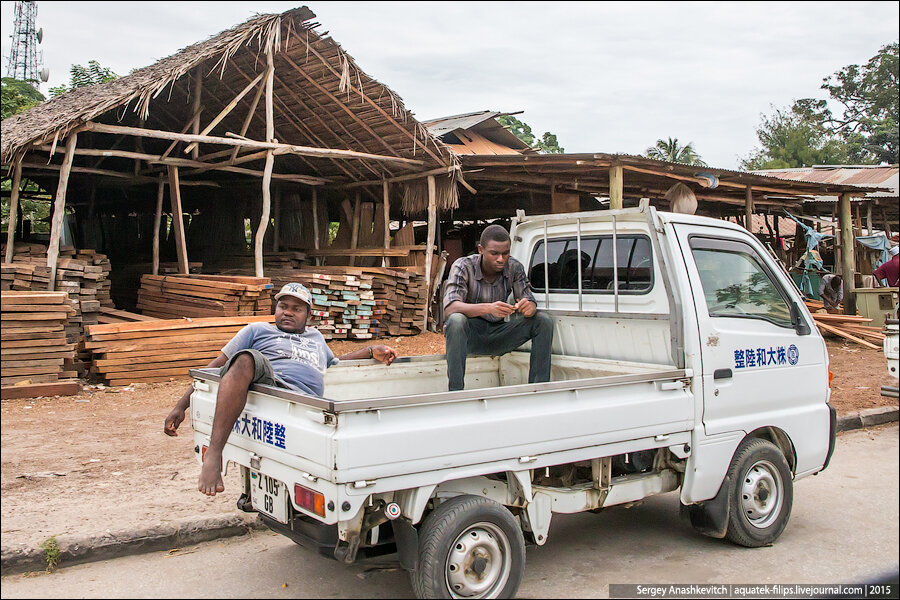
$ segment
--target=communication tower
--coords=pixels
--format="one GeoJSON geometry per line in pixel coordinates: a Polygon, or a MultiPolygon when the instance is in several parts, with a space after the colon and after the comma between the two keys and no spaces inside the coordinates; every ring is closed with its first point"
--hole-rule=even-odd
{"type": "Polygon", "coordinates": [[[38,49],[38,45],[42,42],[43,30],[36,28],[37,2],[33,1],[15,1],[15,8],[14,33],[10,36],[12,41],[5,76],[28,82],[38,90],[41,82],[46,82],[49,78],[49,70],[42,66],[42,54],[38,49]]]}

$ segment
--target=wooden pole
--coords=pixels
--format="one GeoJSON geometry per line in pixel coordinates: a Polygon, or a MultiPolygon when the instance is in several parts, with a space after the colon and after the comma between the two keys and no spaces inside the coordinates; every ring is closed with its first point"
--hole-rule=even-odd
{"type": "MultiPolygon", "coordinates": [[[[192,113],[194,117],[191,128],[194,135],[198,135],[200,131],[200,114],[202,86],[202,75],[200,66],[195,68],[194,77],[194,83],[192,113]]],[[[195,161],[199,155],[199,145],[195,145],[191,152],[191,156],[195,161]]]]}
{"type": "MultiPolygon", "coordinates": [[[[271,183],[274,164],[274,150],[269,150],[266,155],[266,160],[262,185],[262,213],[255,241],[254,255],[255,259],[255,276],[264,277],[263,252],[263,242],[269,219],[271,200],[271,183]]],[[[266,78],[265,101],[266,129],[266,142],[273,142],[275,137],[274,130],[274,111],[273,96],[274,74],[274,58],[271,49],[267,54],[268,74],[266,78]]]]}
{"type": "Polygon", "coordinates": [[[10,202],[7,237],[7,247],[5,257],[5,263],[12,263],[14,252],[14,248],[15,232],[17,228],[17,219],[22,167],[21,160],[16,162],[13,172],[11,187],[10,202]]]}
{"type": "Polygon", "coordinates": [[[885,208],[882,206],[880,210],[881,217],[884,224],[884,228],[889,238],[892,237],[892,233],[891,229],[890,224],[887,218],[885,208]]]}
{"type": "Polygon", "coordinates": [[[54,211],[51,224],[51,235],[49,241],[47,263],[51,270],[49,279],[48,290],[55,290],[56,277],[61,233],[65,216],[65,202],[68,180],[72,167],[77,139],[77,133],[72,132],[67,139],[64,159],[61,166],[58,187],[54,205],[54,211]]]}
{"type": "Polygon", "coordinates": [[[752,219],[754,211],[754,204],[751,186],[747,186],[745,190],[745,201],[744,205],[745,209],[745,213],[744,217],[745,223],[745,229],[751,233],[753,233],[752,228],[752,219]]]}
{"type": "MultiPolygon", "coordinates": [[[[239,135],[242,137],[246,135],[247,131],[258,106],[260,100],[264,91],[267,86],[264,84],[260,84],[255,95],[247,114],[243,122],[239,135]]],[[[233,164],[240,149],[239,147],[235,147],[231,152],[229,163],[233,164]]]]}
{"type": "Polygon", "coordinates": [[[178,167],[169,165],[168,171],[170,194],[170,200],[172,211],[172,223],[175,236],[177,257],[180,274],[189,274],[189,267],[184,228],[182,204],[181,200],[178,167]]]}
{"type": "Polygon", "coordinates": [[[843,298],[844,314],[855,315],[857,311],[855,288],[855,274],[854,241],[850,194],[845,193],[840,195],[839,206],[840,239],[841,251],[841,272],[843,284],[843,298]]]}
{"type": "MultiPolygon", "coordinates": [[[[361,209],[361,201],[360,194],[358,191],[355,196],[352,220],[351,225],[351,249],[357,250],[359,238],[360,217],[361,209]]],[[[356,258],[355,256],[350,256],[349,262],[350,266],[355,266],[356,258]]]]}
{"type": "Polygon", "coordinates": [[[427,180],[428,190],[428,222],[426,246],[425,259],[425,276],[426,286],[425,303],[422,330],[426,331],[428,327],[429,311],[432,281],[431,280],[431,270],[436,228],[436,182],[434,176],[429,176],[427,180]]]}
{"type": "Polygon", "coordinates": [[[158,188],[156,209],[155,213],[152,246],[152,275],[158,275],[159,269],[160,230],[162,214],[162,209],[164,197],[165,183],[164,178],[160,175],[158,182],[158,188]]]}
{"type": "Polygon", "coordinates": [[[610,209],[619,209],[623,208],[624,187],[623,174],[623,168],[620,164],[609,167],[610,193],[609,191],[610,203],[610,209]]]}
{"type": "Polygon", "coordinates": [[[874,233],[873,220],[873,210],[872,203],[870,200],[866,205],[866,221],[867,235],[871,235],[874,233]]]}
{"type": "MultiPolygon", "coordinates": [[[[383,238],[383,246],[386,250],[390,248],[390,210],[389,197],[390,185],[387,181],[383,181],[383,219],[384,223],[383,238]]],[[[388,259],[385,257],[382,262],[382,266],[387,266],[388,259]]]]}
{"type": "MultiPolygon", "coordinates": [[[[228,115],[237,105],[244,96],[264,77],[265,73],[261,73],[226,105],[214,119],[200,132],[196,131],[192,132],[197,135],[206,135],[228,115]]],[[[198,143],[195,142],[188,145],[183,152],[187,153],[189,151],[193,152],[198,149],[198,143]]],[[[198,156],[194,154],[195,160],[198,156]]],[[[197,121],[199,124],[199,116],[197,121]]]]}
{"type": "Polygon", "coordinates": [[[317,192],[316,188],[312,188],[312,207],[313,229],[313,245],[315,250],[320,250],[320,243],[319,239],[320,237],[319,224],[318,209],[317,192]]]}
{"type": "Polygon", "coordinates": [[[279,252],[280,240],[281,203],[283,191],[281,186],[276,184],[274,194],[274,213],[273,236],[273,252],[279,252]]]}

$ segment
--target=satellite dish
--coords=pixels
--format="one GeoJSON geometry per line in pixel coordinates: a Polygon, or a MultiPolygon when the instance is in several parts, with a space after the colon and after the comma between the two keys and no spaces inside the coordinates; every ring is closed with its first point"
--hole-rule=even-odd
{"type": "Polygon", "coordinates": [[[43,29],[41,28],[37,31],[37,35],[36,33],[38,43],[41,43],[43,38],[43,29]]]}
{"type": "Polygon", "coordinates": [[[39,75],[42,82],[46,83],[49,79],[50,72],[48,67],[43,67],[40,72],[39,75]]]}

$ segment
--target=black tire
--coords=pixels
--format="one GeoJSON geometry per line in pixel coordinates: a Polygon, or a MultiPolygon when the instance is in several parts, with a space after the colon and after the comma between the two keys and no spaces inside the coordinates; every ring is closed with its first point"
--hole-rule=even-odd
{"type": "Polygon", "coordinates": [[[736,452],[728,471],[733,488],[726,536],[733,543],[747,547],[760,547],[770,545],[780,536],[787,524],[791,513],[793,497],[792,476],[789,466],[781,450],[770,441],[757,438],[748,438],[743,441],[736,452]]]}
{"type": "Polygon", "coordinates": [[[479,496],[463,495],[445,501],[426,518],[419,531],[419,553],[417,569],[410,574],[413,589],[417,598],[425,599],[442,598],[513,598],[524,574],[525,560],[525,543],[519,523],[505,507],[494,501],[479,496]]]}

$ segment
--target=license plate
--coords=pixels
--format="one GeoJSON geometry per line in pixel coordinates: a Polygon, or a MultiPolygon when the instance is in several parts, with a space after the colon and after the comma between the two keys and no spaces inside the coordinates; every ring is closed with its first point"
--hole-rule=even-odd
{"type": "Polygon", "coordinates": [[[288,523],[287,512],[288,495],[286,486],[279,481],[258,472],[250,470],[250,481],[251,499],[253,507],[260,512],[282,523],[288,523]]]}

